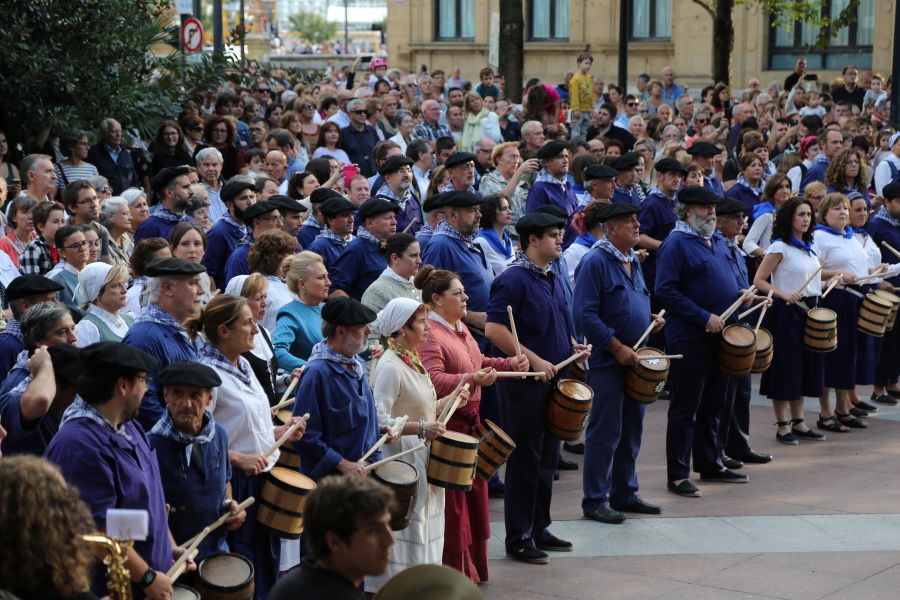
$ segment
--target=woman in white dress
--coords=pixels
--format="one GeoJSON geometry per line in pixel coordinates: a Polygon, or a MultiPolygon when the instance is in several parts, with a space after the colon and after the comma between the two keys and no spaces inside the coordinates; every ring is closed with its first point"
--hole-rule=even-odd
{"type": "MultiPolygon", "coordinates": [[[[428,308],[420,302],[406,298],[395,298],[389,302],[379,314],[373,328],[388,339],[388,348],[376,364],[373,382],[375,399],[380,426],[394,427],[397,417],[408,416],[400,438],[382,448],[385,457],[392,455],[419,445],[423,439],[432,440],[443,434],[447,429],[437,418],[452,399],[451,395],[438,401],[434,388],[416,349],[426,339],[428,308]]],[[[425,470],[428,454],[425,450],[406,455],[404,460],[415,467],[418,477],[416,504],[408,527],[395,532],[395,543],[391,550],[391,562],[382,576],[366,578],[366,591],[375,592],[393,575],[408,567],[420,564],[441,564],[444,539],[444,489],[427,483],[425,470]]],[[[461,391],[459,395],[463,404],[468,400],[468,391],[461,391]]]]}

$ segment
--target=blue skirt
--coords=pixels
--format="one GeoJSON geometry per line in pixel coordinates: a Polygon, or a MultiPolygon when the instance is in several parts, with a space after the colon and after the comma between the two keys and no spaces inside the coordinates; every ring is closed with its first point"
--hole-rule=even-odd
{"type": "Polygon", "coordinates": [[[775,299],[773,305],[767,312],[763,325],[773,335],[773,360],[768,370],[761,375],[760,393],[770,399],[778,401],[789,401],[798,400],[804,397],[819,397],[823,389],[825,354],[810,351],[802,344],[807,310],[804,304],[788,304],[782,300],[775,299]]]}
{"type": "Polygon", "coordinates": [[[860,298],[846,290],[834,289],[830,294],[820,301],[820,305],[834,311],[837,315],[837,349],[825,355],[825,386],[841,390],[852,390],[857,383],[857,362],[860,357],[859,338],[857,327],[860,298]]]}

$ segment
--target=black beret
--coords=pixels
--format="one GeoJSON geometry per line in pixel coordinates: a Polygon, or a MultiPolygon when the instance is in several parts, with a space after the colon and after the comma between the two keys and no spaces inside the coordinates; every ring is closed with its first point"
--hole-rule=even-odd
{"type": "Polygon", "coordinates": [[[703,141],[695,141],[687,150],[688,154],[695,156],[715,156],[721,153],[722,151],[719,147],[709,142],[703,141]]]}
{"type": "Polygon", "coordinates": [[[534,212],[525,215],[519,218],[515,226],[517,232],[521,238],[525,238],[532,233],[539,233],[550,227],[554,227],[561,228],[566,226],[566,220],[557,216],[544,212],[534,212]]]}
{"type": "Polygon", "coordinates": [[[206,388],[211,388],[220,386],[222,382],[220,377],[215,370],[208,366],[200,363],[183,361],[170,364],[159,371],[156,376],[157,383],[162,386],[185,385],[206,388]]]}
{"type": "Polygon", "coordinates": [[[168,257],[153,260],[145,270],[145,274],[149,277],[163,277],[168,276],[191,275],[206,272],[206,268],[202,264],[175,257],[168,257]]]}
{"type": "Polygon", "coordinates": [[[733,198],[725,197],[717,204],[716,209],[717,215],[722,216],[740,214],[751,211],[746,204],[739,200],[733,198]]]}
{"type": "Polygon", "coordinates": [[[59,343],[49,348],[48,351],[50,355],[55,377],[57,380],[72,386],[77,386],[78,380],[82,371],[82,364],[78,348],[67,343],[59,343]]]}
{"type": "Polygon", "coordinates": [[[330,188],[319,187],[314,190],[309,197],[310,204],[317,204],[323,202],[329,198],[336,197],[342,197],[340,193],[330,188]]]}
{"type": "Polygon", "coordinates": [[[605,204],[597,213],[597,219],[601,222],[605,222],[616,217],[640,213],[641,209],[640,207],[626,202],[614,202],[616,203],[605,204]]]}
{"type": "Polygon", "coordinates": [[[703,205],[718,204],[721,202],[721,198],[704,187],[700,186],[687,186],[677,193],[677,202],[685,204],[698,204],[703,205]]]}
{"type": "Polygon", "coordinates": [[[120,370],[141,371],[146,372],[153,371],[158,365],[157,359],[151,355],[133,346],[119,342],[106,341],[92,344],[80,350],[80,355],[84,372],[96,374],[111,370],[113,375],[117,375],[120,370]]]}
{"type": "Polygon", "coordinates": [[[247,208],[244,212],[243,220],[245,224],[251,225],[254,219],[262,215],[278,210],[278,207],[267,201],[260,202],[257,202],[247,208]]]}
{"type": "Polygon", "coordinates": [[[400,211],[399,205],[382,198],[373,197],[364,202],[359,209],[358,216],[360,223],[364,223],[366,219],[388,212],[392,212],[396,213],[400,211]]]}
{"type": "Polygon", "coordinates": [[[285,195],[273,195],[266,201],[275,206],[280,210],[284,210],[296,212],[307,212],[307,208],[298,201],[285,195]]]}
{"type": "Polygon", "coordinates": [[[640,155],[635,152],[625,152],[618,160],[615,166],[616,169],[621,172],[629,169],[633,169],[640,165],[640,155]]]}
{"type": "Polygon", "coordinates": [[[346,297],[338,297],[326,302],[322,310],[322,319],[326,322],[332,325],[358,325],[370,323],[377,319],[377,314],[366,306],[352,298],[346,297]]]}
{"type": "Polygon", "coordinates": [[[476,161],[476,155],[466,152],[455,152],[445,161],[444,165],[447,169],[472,161],[476,161]]]}
{"type": "Polygon", "coordinates": [[[162,189],[169,185],[174,178],[181,176],[188,175],[190,172],[190,168],[186,166],[180,166],[178,167],[168,167],[161,170],[152,178],[151,183],[153,190],[155,190],[157,194],[161,193],[162,189]]]}
{"type": "Polygon", "coordinates": [[[221,187],[220,194],[220,199],[224,202],[233,200],[245,190],[255,190],[255,187],[253,183],[239,179],[232,178],[221,187]]]}
{"type": "Polygon", "coordinates": [[[411,166],[415,162],[403,155],[396,155],[387,159],[378,169],[379,174],[384,175],[394,172],[405,166],[411,166]]]}
{"type": "Polygon", "coordinates": [[[584,170],[584,180],[590,180],[615,177],[619,175],[619,171],[612,167],[605,164],[592,164],[584,170]]]}
{"type": "Polygon", "coordinates": [[[483,203],[483,199],[479,196],[466,190],[454,190],[443,193],[443,206],[457,208],[461,208],[479,205],[483,203]]]}
{"type": "Polygon", "coordinates": [[[544,204],[534,209],[534,212],[548,214],[555,217],[568,221],[568,214],[565,209],[557,205],[553,204],[544,204]]]}
{"type": "Polygon", "coordinates": [[[43,276],[34,274],[17,276],[9,285],[6,289],[6,299],[10,301],[50,292],[57,292],[62,290],[64,287],[55,281],[43,276]]]}
{"type": "Polygon", "coordinates": [[[334,216],[344,212],[357,210],[357,206],[342,196],[337,198],[330,198],[321,204],[320,209],[323,214],[327,216],[334,216]]]}
{"type": "MultiPolygon", "coordinates": [[[[885,199],[890,200],[900,197],[900,181],[895,181],[885,185],[882,189],[882,195],[885,199]]],[[[7,291],[7,298],[9,295],[9,288],[7,291]]]]}
{"type": "Polygon", "coordinates": [[[535,157],[541,159],[551,159],[560,155],[567,147],[565,142],[556,140],[545,143],[537,152],[535,157]]]}
{"type": "Polygon", "coordinates": [[[439,208],[445,207],[446,193],[445,192],[441,192],[430,197],[426,199],[422,207],[423,211],[427,212],[431,212],[439,208]]]}
{"type": "Polygon", "coordinates": [[[683,175],[687,175],[687,169],[681,162],[674,158],[665,157],[661,159],[656,163],[654,168],[658,173],[671,172],[681,173],[683,175]]]}

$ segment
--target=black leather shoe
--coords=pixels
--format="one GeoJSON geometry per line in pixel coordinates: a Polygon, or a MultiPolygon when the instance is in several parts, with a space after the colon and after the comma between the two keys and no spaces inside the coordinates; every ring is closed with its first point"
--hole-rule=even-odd
{"type": "Polygon", "coordinates": [[[887,394],[885,394],[878,396],[872,393],[871,400],[882,404],[890,406],[894,406],[898,405],[898,400],[896,395],[895,397],[895,393],[889,390],[887,394]]]}
{"type": "Polygon", "coordinates": [[[688,480],[683,480],[681,483],[677,484],[671,481],[666,484],[670,492],[686,497],[692,497],[696,498],[701,496],[701,490],[688,480]]]}
{"type": "Polygon", "coordinates": [[[701,473],[700,477],[701,481],[723,483],[746,483],[750,480],[747,475],[736,473],[727,469],[723,469],[720,471],[705,473],[701,473]]]}
{"type": "Polygon", "coordinates": [[[734,469],[734,470],[742,468],[745,464],[740,460],[726,456],[724,456],[722,460],[724,466],[728,469],[734,469]]]}
{"type": "Polygon", "coordinates": [[[626,520],[626,516],[620,512],[607,505],[604,505],[596,509],[584,513],[584,517],[606,524],[621,524],[626,520]]]}
{"type": "Polygon", "coordinates": [[[661,514],[661,507],[649,503],[638,496],[636,496],[631,502],[620,504],[615,504],[611,503],[610,506],[616,510],[622,512],[630,512],[644,514],[661,514]]]}
{"type": "Polygon", "coordinates": [[[578,465],[576,462],[563,459],[561,455],[558,460],[557,469],[560,470],[578,470],[578,465]]]}
{"type": "Polygon", "coordinates": [[[540,540],[535,540],[537,548],[543,551],[568,552],[572,551],[573,547],[572,542],[561,539],[549,533],[546,537],[540,540]]]}
{"type": "Polygon", "coordinates": [[[513,549],[507,549],[506,555],[510,558],[524,563],[533,564],[539,564],[541,565],[548,564],[549,558],[546,553],[536,548],[528,547],[523,548],[513,549]]]}
{"type": "Polygon", "coordinates": [[[877,407],[865,401],[859,400],[854,406],[866,412],[873,413],[878,411],[877,407]]]}
{"type": "Polygon", "coordinates": [[[584,455],[585,449],[584,443],[571,444],[567,442],[563,442],[563,449],[571,453],[575,454],[584,455]]]}
{"type": "Polygon", "coordinates": [[[869,413],[862,409],[857,406],[852,406],[849,411],[849,414],[855,417],[864,418],[868,417],[869,413]]]}
{"type": "Polygon", "coordinates": [[[752,450],[751,450],[737,457],[737,458],[746,464],[765,464],[770,462],[774,459],[771,455],[758,453],[752,450]]]}

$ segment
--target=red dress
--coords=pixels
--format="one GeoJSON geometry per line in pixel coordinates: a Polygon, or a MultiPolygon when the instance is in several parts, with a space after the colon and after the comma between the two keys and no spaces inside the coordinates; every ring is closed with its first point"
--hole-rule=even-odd
{"type": "MultiPolygon", "coordinates": [[[[480,478],[476,478],[470,491],[445,490],[445,527],[443,563],[467,575],[476,583],[488,580],[487,542],[490,537],[490,522],[487,483],[480,478]]],[[[488,358],[482,355],[476,342],[465,325],[461,323],[462,332],[458,333],[431,317],[426,341],[418,347],[418,351],[436,390],[437,396],[441,398],[453,392],[464,374],[473,375],[475,371],[489,367],[499,370],[511,370],[511,359],[488,358]]],[[[474,436],[474,428],[479,424],[480,386],[473,386],[469,377],[471,395],[466,405],[458,408],[447,425],[447,429],[474,436]]]]}

